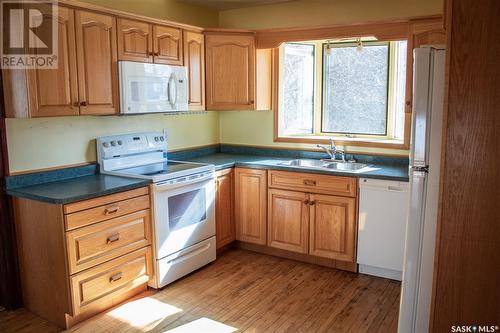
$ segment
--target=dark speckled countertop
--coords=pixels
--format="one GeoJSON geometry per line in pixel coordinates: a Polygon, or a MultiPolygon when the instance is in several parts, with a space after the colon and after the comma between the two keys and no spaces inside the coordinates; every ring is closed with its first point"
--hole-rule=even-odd
{"type": "Polygon", "coordinates": [[[350,172],[345,172],[322,169],[311,169],[300,167],[279,166],[279,163],[290,160],[290,158],[263,156],[216,153],[185,159],[192,162],[207,163],[215,165],[216,170],[220,170],[236,166],[252,168],[262,168],[279,170],[318,173],[330,175],[347,176],[365,178],[372,178],[407,182],[409,179],[407,166],[379,164],[373,163],[368,163],[372,170],[360,173],[350,172]]]}
{"type": "MultiPolygon", "coordinates": [[[[65,204],[129,190],[150,184],[149,180],[138,179],[97,174],[97,168],[95,164],[79,167],[61,169],[45,172],[6,177],[6,190],[9,195],[56,204],[65,204]]],[[[257,155],[252,152],[241,151],[239,147],[237,152],[222,152],[201,150],[173,153],[168,157],[173,160],[187,161],[211,164],[215,165],[216,171],[237,166],[251,168],[257,168],[316,173],[331,175],[371,178],[408,182],[408,166],[404,164],[404,159],[391,163],[380,163],[392,161],[375,157],[357,157],[365,159],[360,162],[368,164],[372,170],[360,173],[336,171],[332,170],[282,166],[278,163],[299,157],[304,158],[322,158],[316,153],[304,153],[298,156],[282,156],[290,153],[281,151],[267,150],[259,150],[268,156],[257,155]]]]}
{"type": "Polygon", "coordinates": [[[13,196],[56,204],[65,204],[124,191],[149,185],[149,180],[121,177],[106,175],[95,174],[85,176],[33,185],[7,189],[7,193],[13,196]]]}

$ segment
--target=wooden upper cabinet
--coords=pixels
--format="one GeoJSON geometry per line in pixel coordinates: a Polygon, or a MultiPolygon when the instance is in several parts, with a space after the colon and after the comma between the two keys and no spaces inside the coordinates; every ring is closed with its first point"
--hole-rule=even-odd
{"type": "Polygon", "coordinates": [[[75,18],[78,70],[80,105],[80,114],[102,115],[107,114],[116,114],[119,112],[118,89],[116,29],[116,22],[113,16],[84,11],[75,11],[75,18]]]}
{"type": "Polygon", "coordinates": [[[52,12],[42,13],[45,19],[51,19],[58,28],[58,69],[35,69],[26,71],[28,86],[28,96],[31,114],[31,117],[58,116],[70,116],[79,114],[79,108],[76,53],[75,39],[74,14],[74,10],[59,6],[57,18],[52,16],[52,12]]]}
{"type": "Polygon", "coordinates": [[[255,66],[256,62],[255,41],[253,34],[219,34],[208,33],[205,40],[206,46],[206,76],[207,110],[251,110],[255,109],[255,66]]]}
{"type": "Polygon", "coordinates": [[[117,24],[118,34],[117,32],[118,59],[123,60],[145,62],[153,62],[152,27],[150,24],[138,21],[121,18],[117,18],[117,24]]]}
{"type": "Polygon", "coordinates": [[[216,203],[215,207],[216,215],[216,247],[220,248],[230,243],[235,240],[234,209],[234,174],[233,169],[228,169],[217,172],[216,177],[216,203]]]}
{"type": "Polygon", "coordinates": [[[311,194],[309,198],[311,207],[310,220],[309,254],[316,256],[351,262],[355,262],[356,254],[356,239],[357,235],[356,222],[356,198],[351,198],[325,195],[311,194]]]}
{"type": "Polygon", "coordinates": [[[301,192],[288,191],[275,189],[270,189],[268,193],[268,246],[276,248],[301,253],[308,253],[309,235],[309,194],[301,192]]]}
{"type": "Polygon", "coordinates": [[[267,240],[267,171],[258,169],[235,168],[235,211],[236,233],[236,239],[242,241],[258,244],[265,245],[267,240]]]}
{"type": "Polygon", "coordinates": [[[188,70],[189,92],[189,110],[205,110],[205,76],[204,35],[200,33],[188,31],[184,31],[184,63],[188,70]]]}
{"type": "Polygon", "coordinates": [[[183,65],[183,54],[182,49],[183,45],[182,40],[182,30],[178,28],[158,25],[153,25],[153,38],[154,60],[155,63],[174,65],[183,65]]]}
{"type": "Polygon", "coordinates": [[[413,78],[413,49],[427,45],[446,45],[446,33],[443,27],[443,21],[440,17],[435,19],[425,19],[413,20],[409,22],[409,32],[407,48],[407,64],[405,108],[405,112],[410,113],[412,112],[412,100],[413,78]]]}

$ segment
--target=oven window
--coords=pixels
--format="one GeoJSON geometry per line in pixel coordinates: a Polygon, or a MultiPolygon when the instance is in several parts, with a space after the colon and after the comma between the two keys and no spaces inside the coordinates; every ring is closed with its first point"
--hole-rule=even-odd
{"type": "Polygon", "coordinates": [[[202,222],[206,219],[206,201],[205,188],[197,189],[192,191],[179,194],[168,198],[168,205],[169,223],[170,231],[183,228],[188,226],[202,222]]]}

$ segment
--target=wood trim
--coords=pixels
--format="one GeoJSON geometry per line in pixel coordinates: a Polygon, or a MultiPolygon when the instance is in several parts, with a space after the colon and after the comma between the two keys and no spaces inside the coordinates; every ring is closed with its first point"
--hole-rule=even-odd
{"type": "MultiPolygon", "coordinates": [[[[274,111],[273,138],[274,142],[290,143],[307,144],[329,144],[329,137],[306,138],[292,137],[280,137],[278,128],[279,118],[279,48],[275,48],[273,53],[274,57],[273,62],[273,113],[274,111]]],[[[380,140],[365,140],[361,139],[351,140],[335,140],[336,145],[356,147],[378,148],[408,150],[410,147],[410,137],[411,115],[405,114],[404,129],[404,141],[401,143],[392,143],[380,140]]],[[[408,38],[407,32],[404,38],[408,38]]],[[[394,155],[388,154],[390,156],[394,155]]]]}
{"type": "Polygon", "coordinates": [[[294,260],[318,265],[347,271],[356,273],[358,270],[357,263],[347,262],[326,258],[317,257],[312,255],[292,252],[285,250],[281,249],[273,248],[263,245],[249,243],[240,241],[236,241],[234,245],[238,248],[260,253],[279,257],[294,260]]]}
{"type": "Polygon", "coordinates": [[[423,16],[392,19],[377,21],[360,22],[310,27],[280,28],[256,30],[256,48],[275,48],[280,46],[283,42],[343,38],[356,37],[373,36],[380,40],[384,40],[388,41],[393,40],[406,39],[408,30],[408,21],[418,19],[441,19],[442,15],[431,15],[427,16],[423,16]]]}
{"type": "Polygon", "coordinates": [[[95,160],[94,162],[86,162],[71,164],[64,165],[51,167],[35,169],[19,171],[14,172],[10,172],[9,176],[15,176],[24,175],[28,174],[35,173],[47,172],[57,170],[68,168],[73,168],[91,165],[96,164],[95,160]]]}
{"type": "MultiPolygon", "coordinates": [[[[17,251],[16,245],[14,218],[12,206],[12,201],[5,192],[5,178],[9,173],[9,167],[5,118],[6,114],[4,93],[2,88],[3,82],[3,77],[0,81],[0,177],[0,281],[3,281],[0,285],[0,306],[9,309],[14,309],[22,305],[22,296],[20,282],[17,251]]],[[[1,75],[6,72],[0,72],[0,77],[1,75]]]]}
{"type": "Polygon", "coordinates": [[[77,9],[83,9],[87,10],[101,13],[105,13],[117,16],[124,18],[141,21],[154,24],[167,25],[181,28],[187,30],[200,32],[204,30],[202,27],[165,20],[132,13],[126,11],[114,9],[107,7],[74,0],[59,0],[57,4],[61,5],[73,7],[77,9]]]}

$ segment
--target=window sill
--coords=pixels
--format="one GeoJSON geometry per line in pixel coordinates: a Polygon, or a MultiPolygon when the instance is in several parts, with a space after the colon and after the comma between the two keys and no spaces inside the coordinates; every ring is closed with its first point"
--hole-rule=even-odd
{"type": "MultiPolygon", "coordinates": [[[[406,150],[409,149],[409,144],[405,144],[403,140],[387,139],[356,138],[338,137],[332,137],[336,145],[343,146],[353,146],[370,147],[377,148],[398,149],[402,149],[406,150]]],[[[275,137],[273,142],[303,143],[301,144],[328,144],[330,137],[320,136],[290,136],[286,137],[275,137]]]]}

